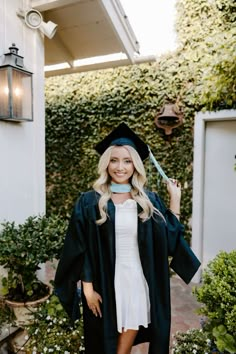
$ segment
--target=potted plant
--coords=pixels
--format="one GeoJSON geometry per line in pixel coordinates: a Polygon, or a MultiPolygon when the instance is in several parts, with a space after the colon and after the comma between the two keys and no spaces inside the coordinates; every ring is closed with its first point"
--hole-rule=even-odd
{"type": "Polygon", "coordinates": [[[5,304],[5,302],[0,299],[0,337],[2,334],[3,330],[4,330],[6,325],[8,325],[11,321],[11,314],[10,310],[5,304]]]}
{"type": "Polygon", "coordinates": [[[7,275],[2,278],[2,293],[6,302],[10,306],[15,306],[15,302],[23,304],[27,306],[31,306],[33,302],[45,297],[49,295],[49,286],[38,280],[37,273],[40,263],[44,263],[58,257],[63,244],[63,241],[67,224],[60,216],[31,216],[22,224],[17,225],[13,222],[8,222],[2,223],[0,234],[1,243],[0,252],[0,265],[7,269],[7,275]]]}

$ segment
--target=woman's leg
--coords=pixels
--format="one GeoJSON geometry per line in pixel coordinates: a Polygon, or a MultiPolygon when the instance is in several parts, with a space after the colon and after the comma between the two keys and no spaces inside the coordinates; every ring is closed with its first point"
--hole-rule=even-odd
{"type": "Polygon", "coordinates": [[[136,330],[127,330],[127,331],[120,333],[119,337],[118,338],[117,354],[130,354],[134,341],[138,331],[136,330]]]}

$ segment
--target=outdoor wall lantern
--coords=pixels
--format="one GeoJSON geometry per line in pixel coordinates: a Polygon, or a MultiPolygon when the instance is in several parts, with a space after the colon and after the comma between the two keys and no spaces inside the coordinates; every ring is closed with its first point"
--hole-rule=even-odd
{"type": "Polygon", "coordinates": [[[5,54],[5,59],[3,63],[0,67],[0,120],[13,121],[11,122],[33,121],[33,101],[32,78],[32,73],[25,69],[23,62],[23,57],[18,55],[18,48],[13,44],[9,48],[10,52],[5,54]]]}
{"type": "Polygon", "coordinates": [[[157,115],[155,119],[155,124],[156,124],[158,128],[164,129],[166,135],[171,135],[173,129],[183,124],[183,115],[179,108],[178,108],[177,104],[165,104],[157,115]]]}

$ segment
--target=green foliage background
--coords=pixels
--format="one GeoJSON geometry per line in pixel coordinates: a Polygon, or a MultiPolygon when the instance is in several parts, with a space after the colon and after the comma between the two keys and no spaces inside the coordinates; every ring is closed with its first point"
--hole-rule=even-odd
{"type": "MultiPolygon", "coordinates": [[[[234,57],[236,40],[235,21],[235,4],[230,0],[223,1],[195,0],[178,0],[176,27],[179,45],[177,50],[159,58],[156,62],[99,71],[48,78],[46,82],[46,152],[47,174],[47,213],[60,213],[65,217],[71,213],[72,205],[80,192],[90,189],[97,175],[96,169],[98,158],[93,146],[122,121],[126,122],[135,132],[149,144],[155,156],[169,176],[180,180],[183,186],[182,209],[182,221],[188,225],[191,214],[193,143],[194,116],[196,111],[235,108],[235,86],[236,62],[234,57]],[[154,123],[154,118],[164,103],[177,101],[184,114],[184,125],[174,129],[171,138],[167,138],[162,130],[158,129],[154,123]]],[[[166,199],[165,188],[147,160],[146,165],[148,172],[150,188],[156,190],[166,199]]],[[[187,233],[190,237],[190,231],[187,225],[187,233]]]]}

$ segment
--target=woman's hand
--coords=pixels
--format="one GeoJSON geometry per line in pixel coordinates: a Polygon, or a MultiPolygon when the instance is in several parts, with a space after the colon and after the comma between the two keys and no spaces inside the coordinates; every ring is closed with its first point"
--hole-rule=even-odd
{"type": "Polygon", "coordinates": [[[94,284],[90,283],[83,282],[83,291],[89,308],[93,313],[96,316],[100,315],[98,316],[102,317],[101,309],[100,307],[100,303],[102,303],[102,299],[100,295],[93,289],[93,285],[94,284]]]}
{"type": "Polygon", "coordinates": [[[174,179],[170,179],[167,183],[167,190],[170,196],[170,199],[177,200],[175,201],[180,202],[181,198],[181,183],[174,179]]]}
{"type": "Polygon", "coordinates": [[[180,214],[180,209],[181,191],[181,185],[178,181],[174,179],[170,179],[170,180],[167,184],[167,188],[170,198],[170,209],[176,216],[179,220],[180,214]]]}

